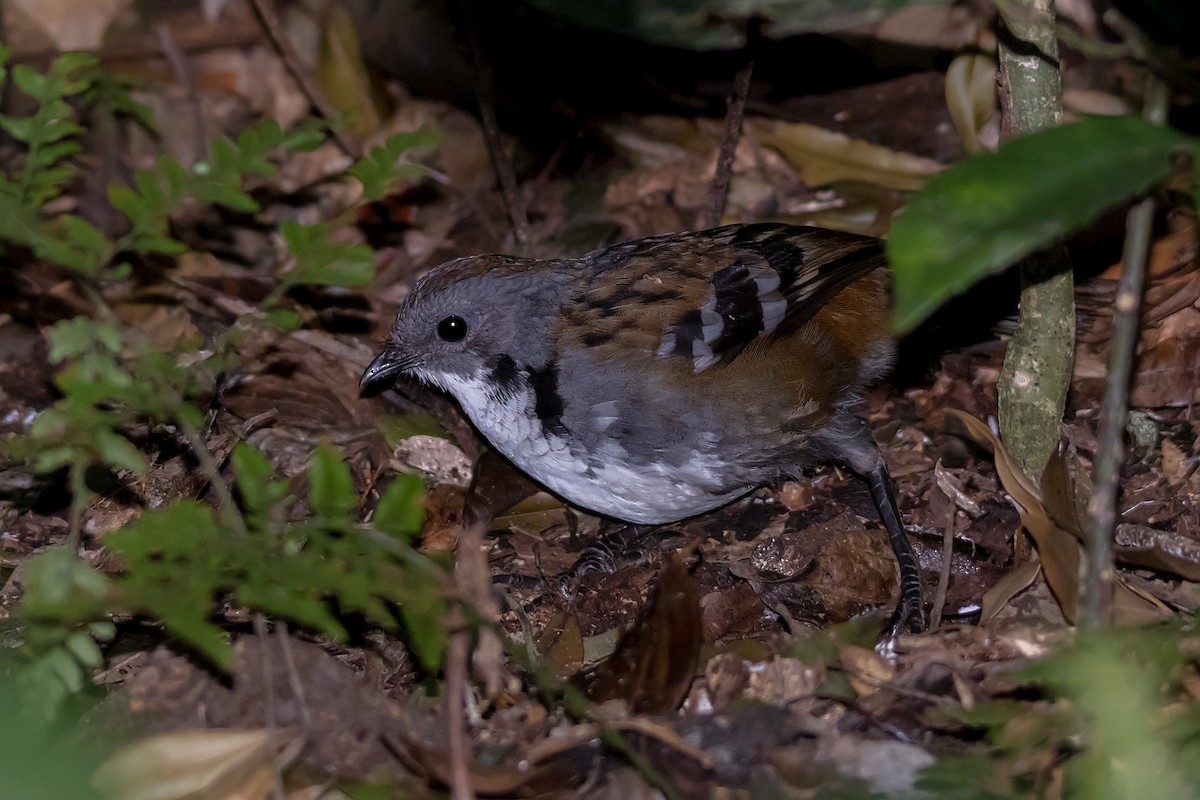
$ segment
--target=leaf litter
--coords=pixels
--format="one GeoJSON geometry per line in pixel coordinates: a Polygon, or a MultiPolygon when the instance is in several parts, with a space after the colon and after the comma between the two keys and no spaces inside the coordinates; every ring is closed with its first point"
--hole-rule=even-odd
{"type": "MultiPolygon", "coordinates": [[[[923,768],[971,755],[986,761],[978,716],[1009,714],[999,737],[1025,737],[1007,777],[1050,785],[1063,779],[1057,749],[1074,740],[1059,701],[1045,699],[1020,669],[1071,638],[1053,610],[1071,620],[1078,579],[1079,523],[1108,333],[1111,280],[1103,276],[1080,286],[1083,325],[1065,448],[1040,487],[1018,472],[983,421],[994,407],[1000,351],[991,327],[951,328],[955,346],[905,356],[894,380],[869,392],[864,408],[892,470],[927,586],[951,562],[942,627],[926,635],[901,637],[886,655],[873,649],[897,577],[865,487],[829,466],[802,481],[773,487],[658,535],[663,557],[584,577],[569,600],[555,582],[602,523],[540,491],[484,450],[452,403],[418,386],[361,401],[356,382],[404,293],[423,269],[457,254],[513,249],[479,125],[444,100],[404,98],[377,124],[412,131],[429,122],[446,135],[426,178],[414,179],[355,220],[336,220],[343,240],[358,245],[387,229],[374,261],[377,281],[359,290],[296,288],[289,298],[299,326],[274,325],[249,313],[279,285],[278,242],[261,231],[266,218],[329,222],[342,189],[320,185],[339,158],[331,146],[293,157],[261,191],[276,195],[261,219],[188,220],[188,252],[173,269],[143,263],[137,294],[108,298],[118,323],[139,329],[159,351],[217,344],[219,332],[240,325],[222,344],[233,358],[203,432],[224,481],[235,444],[250,443],[265,453],[290,494],[306,496],[306,466],[320,441],[340,452],[363,511],[375,507],[394,471],[419,472],[429,484],[422,548],[443,553],[462,545],[461,526],[484,519],[487,571],[462,593],[500,599],[478,624],[503,646],[504,670],[475,663],[467,713],[473,791],[490,796],[524,796],[600,786],[708,797],[720,788],[910,794],[923,768]],[[981,447],[991,458],[943,429],[949,407],[981,447]],[[944,551],[945,515],[932,498],[945,493],[959,510],[944,551]],[[571,676],[601,705],[582,704],[571,676]]],[[[281,626],[255,636],[252,617],[228,604],[217,615],[235,634],[233,668],[223,677],[161,644],[161,632],[135,618],[120,619],[108,670],[95,675],[108,694],[92,718],[123,720],[119,738],[129,744],[94,775],[94,787],[110,796],[270,796],[285,773],[289,792],[373,784],[429,796],[455,781],[440,674],[426,670],[401,640],[362,628],[345,641],[281,626]]],[[[1200,487],[1194,421],[1200,349],[1194,219],[1187,217],[1156,241],[1133,403],[1153,416],[1152,446],[1124,466],[1117,551],[1122,564],[1121,612],[1132,622],[1197,608],[1200,487]]],[[[945,126],[948,112],[924,96],[893,129],[865,90],[894,85],[891,77],[820,97],[843,116],[815,127],[760,103],[735,156],[728,219],[781,218],[880,233],[900,195],[958,156],[900,129],[917,119],[945,126]]],[[[702,208],[720,144],[720,120],[677,113],[603,118],[551,160],[518,135],[535,248],[556,254],[589,249],[615,234],[635,237],[689,226],[702,208]]],[[[0,344],[0,425],[19,434],[55,398],[42,330],[94,303],[61,268],[13,263],[1,267],[0,344]]],[[[226,4],[245,42],[200,27],[184,41],[207,128],[236,129],[249,115],[285,116],[303,101],[239,3],[226,4]]],[[[107,534],[180,497],[211,499],[214,486],[179,443],[148,429],[138,442],[153,459],[147,476],[112,482],[82,514],[88,556],[97,558],[107,534]]],[[[29,556],[67,538],[65,498],[46,478],[7,462],[0,466],[0,612],[8,616],[23,593],[29,556]]],[[[163,147],[186,151],[190,102],[167,81],[143,90],[161,121],[163,147]]],[[[154,147],[137,133],[111,159],[142,165],[154,147]]],[[[128,43],[134,73],[164,75],[149,56],[128,43]]],[[[978,127],[986,124],[974,78],[966,99],[978,127]]],[[[153,42],[135,23],[123,41],[153,42]]]]}

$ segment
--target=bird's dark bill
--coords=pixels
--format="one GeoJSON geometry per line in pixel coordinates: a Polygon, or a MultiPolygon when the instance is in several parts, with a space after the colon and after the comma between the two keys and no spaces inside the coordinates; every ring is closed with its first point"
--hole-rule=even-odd
{"type": "Polygon", "coordinates": [[[401,353],[392,349],[384,349],[371,363],[364,372],[360,380],[360,397],[370,397],[392,388],[398,379],[406,370],[412,366],[411,360],[401,353]]]}

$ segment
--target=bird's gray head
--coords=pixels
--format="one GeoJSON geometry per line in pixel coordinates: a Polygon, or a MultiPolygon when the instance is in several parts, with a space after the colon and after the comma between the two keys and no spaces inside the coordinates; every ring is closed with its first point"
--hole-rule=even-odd
{"type": "Polygon", "coordinates": [[[364,394],[373,394],[392,387],[400,376],[409,375],[454,393],[462,384],[495,367],[505,355],[508,363],[541,365],[551,360],[554,323],[569,291],[567,274],[555,268],[557,263],[502,256],[483,256],[458,259],[435,268],[417,283],[403,303],[382,352],[364,372],[360,384],[364,394]]]}

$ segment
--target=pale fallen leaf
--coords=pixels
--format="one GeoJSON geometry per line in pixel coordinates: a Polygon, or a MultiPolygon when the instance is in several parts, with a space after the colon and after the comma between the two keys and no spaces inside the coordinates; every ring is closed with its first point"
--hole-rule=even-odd
{"type": "Polygon", "coordinates": [[[881,685],[892,680],[895,675],[895,666],[875,650],[844,644],[838,647],[839,660],[844,667],[846,677],[857,694],[862,697],[872,694],[879,689],[881,685]]]}
{"type": "Polygon", "coordinates": [[[20,11],[43,31],[60,51],[95,50],[100,47],[105,32],[114,19],[125,9],[132,5],[132,0],[9,0],[8,7],[20,11]]]}
{"type": "Polygon", "coordinates": [[[102,764],[93,775],[91,784],[103,797],[118,800],[264,800],[273,792],[275,772],[284,770],[299,754],[305,743],[303,736],[293,731],[258,729],[213,729],[182,731],[151,736],[124,747],[102,764]]]}
{"type": "Polygon", "coordinates": [[[995,115],[997,107],[996,88],[997,63],[995,56],[996,43],[994,35],[987,31],[980,31],[970,47],[957,55],[948,67],[945,80],[945,93],[948,110],[962,141],[966,152],[974,154],[983,150],[988,146],[980,139],[985,127],[995,115]]]}
{"type": "Polygon", "coordinates": [[[1124,562],[1182,578],[1192,582],[1200,581],[1200,542],[1183,534],[1160,530],[1138,525],[1122,524],[1117,527],[1114,545],[1116,558],[1124,562]]]}
{"type": "Polygon", "coordinates": [[[747,128],[762,146],[778,151],[800,173],[808,186],[820,186],[842,180],[860,181],[903,190],[917,190],[930,177],[945,168],[939,162],[911,154],[897,151],[816,126],[803,123],[790,123],[760,118],[747,120],[747,128]]]}
{"type": "Polygon", "coordinates": [[[1164,439],[1161,446],[1162,452],[1162,468],[1164,476],[1172,487],[1179,487],[1183,485],[1191,472],[1191,466],[1186,455],[1181,448],[1169,439],[1164,439]]]}

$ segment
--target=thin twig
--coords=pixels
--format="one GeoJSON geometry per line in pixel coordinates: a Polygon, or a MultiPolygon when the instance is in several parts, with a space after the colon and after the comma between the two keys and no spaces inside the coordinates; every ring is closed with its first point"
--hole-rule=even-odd
{"type": "Polygon", "coordinates": [[[464,704],[467,687],[467,664],[469,656],[469,633],[461,629],[451,635],[448,644],[446,670],[446,692],[451,794],[452,800],[476,800],[471,780],[466,730],[466,715],[464,704]]]}
{"type": "MultiPolygon", "coordinates": [[[[946,499],[947,507],[943,533],[942,564],[932,606],[930,621],[930,630],[936,630],[940,625],[946,600],[951,571],[957,509],[956,500],[947,491],[940,489],[946,499]]],[[[941,469],[940,459],[935,469],[941,469]]]]}
{"type": "Polygon", "coordinates": [[[242,533],[246,531],[245,522],[238,510],[231,491],[220,474],[220,469],[196,427],[189,422],[180,419],[179,425],[201,469],[208,479],[210,484],[220,503],[219,511],[236,530],[242,533]]]}
{"type": "Polygon", "coordinates": [[[753,71],[753,62],[749,61],[737,74],[729,100],[725,128],[707,204],[700,218],[698,227],[702,229],[714,227],[720,223],[726,204],[733,163],[737,145],[740,138],[745,108],[753,71]]]}
{"type": "Polygon", "coordinates": [[[192,112],[192,143],[191,164],[208,157],[207,135],[202,106],[184,56],[177,46],[168,23],[161,22],[155,25],[155,31],[164,55],[175,75],[176,80],[185,92],[192,112]]]}
{"type": "Polygon", "coordinates": [[[278,735],[277,700],[274,689],[274,679],[269,658],[269,635],[266,617],[261,613],[255,613],[252,620],[252,625],[259,648],[260,667],[263,684],[265,726],[271,755],[271,763],[273,778],[273,797],[277,800],[282,800],[285,796],[282,775],[279,765],[278,757],[282,751],[278,735]]]}
{"type": "MultiPolygon", "coordinates": [[[[278,15],[275,10],[271,0],[250,0],[264,29],[287,69],[312,107],[328,122],[337,118],[337,111],[328,101],[321,90],[313,80],[292,47],[278,15]]],[[[344,154],[353,159],[358,158],[361,154],[361,145],[350,132],[331,126],[330,131],[335,141],[344,154]]]]}
{"type": "MultiPolygon", "coordinates": [[[[1086,534],[1086,578],[1079,611],[1079,626],[1093,629],[1110,626],[1112,619],[1115,574],[1112,543],[1116,520],[1116,506],[1119,470],[1124,458],[1123,437],[1128,406],[1129,388],[1138,334],[1145,268],[1154,212],[1154,197],[1150,196],[1138,202],[1128,213],[1122,260],[1124,267],[1117,289],[1105,393],[1102,406],[1093,493],[1088,504],[1088,522],[1086,534]]],[[[1148,79],[1144,117],[1159,126],[1165,123],[1170,95],[1165,83],[1151,75],[1148,79]]]]}
{"type": "Polygon", "coordinates": [[[291,648],[287,625],[283,622],[276,622],[276,638],[279,643],[281,656],[291,689],[298,706],[301,718],[306,728],[311,728],[313,722],[312,713],[307,703],[306,694],[291,648]]]}
{"type": "Polygon", "coordinates": [[[527,211],[515,174],[512,162],[505,151],[492,100],[493,84],[491,71],[483,56],[476,34],[473,15],[467,3],[460,2],[455,6],[475,70],[474,89],[479,109],[486,145],[506,204],[516,241],[523,246],[529,241],[529,225],[527,211]]]}

